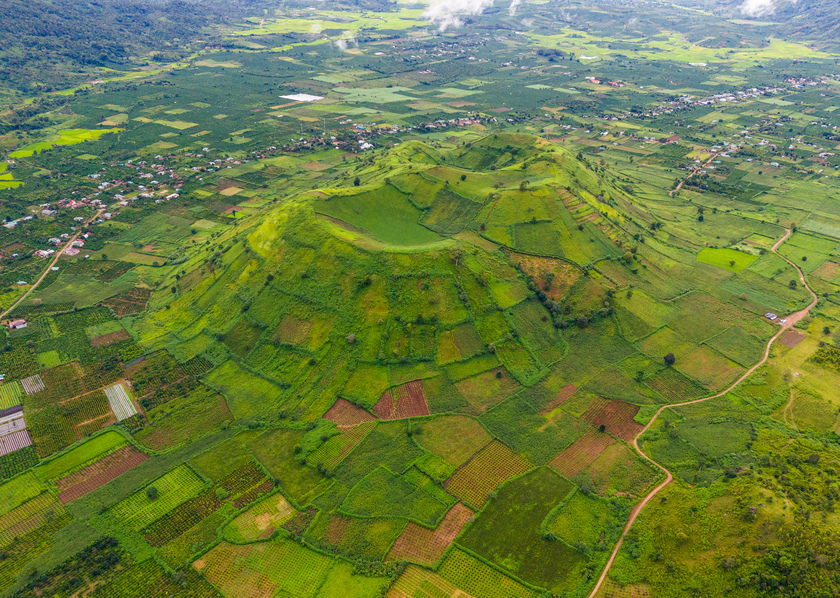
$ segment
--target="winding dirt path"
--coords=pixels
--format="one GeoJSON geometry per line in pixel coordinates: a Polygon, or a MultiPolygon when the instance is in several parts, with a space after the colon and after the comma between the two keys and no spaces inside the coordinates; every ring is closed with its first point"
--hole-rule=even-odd
{"type": "Polygon", "coordinates": [[[660,407],[648,423],[633,439],[633,446],[640,456],[658,468],[666,474],[666,479],[656,487],[639,503],[635,506],[613,551],[596,584],[588,597],[595,598],[612,566],[625,538],[636,519],[642,510],[656,495],[673,481],[673,476],[669,470],[645,454],[639,446],[639,440],[642,436],[653,424],[664,410],[672,408],[690,405],[721,397],[730,392],[767,361],[773,343],[785,332],[805,317],[816,304],[818,300],[817,294],[808,286],[801,268],[791,261],[777,252],[778,247],[790,237],[792,230],[786,229],[785,235],[771,247],[771,251],[783,259],[797,270],[802,284],[812,296],[812,301],[806,308],[788,316],[780,327],[779,331],[768,341],[763,358],[723,391],[710,396],[681,403],[664,405],[660,407]]]}
{"type": "Polygon", "coordinates": [[[56,251],[55,256],[50,262],[36,282],[27,290],[27,292],[16,301],[6,310],[0,314],[0,319],[4,318],[10,313],[36,289],[49,273],[51,269],[57,262],[66,249],[72,247],[73,242],[77,240],[82,233],[85,227],[92,222],[103,213],[105,212],[106,208],[102,208],[80,226],[78,232],[70,238],[66,244],[56,251]]]}

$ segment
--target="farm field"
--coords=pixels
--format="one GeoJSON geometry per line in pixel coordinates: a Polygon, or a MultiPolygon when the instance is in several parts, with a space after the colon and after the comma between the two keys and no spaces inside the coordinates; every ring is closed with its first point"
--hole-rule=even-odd
{"type": "Polygon", "coordinates": [[[0,598],[420,598],[789,597],[840,595],[837,500],[840,363],[840,100],[836,6],[829,2],[648,2],[432,4],[203,2],[199,11],[172,0],[149,3],[68,3],[60,8],[10,0],[0,38],[0,179],[0,598]]]}

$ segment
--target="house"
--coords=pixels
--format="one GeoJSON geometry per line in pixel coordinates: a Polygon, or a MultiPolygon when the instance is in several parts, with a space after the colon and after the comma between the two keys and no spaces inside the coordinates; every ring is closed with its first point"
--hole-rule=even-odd
{"type": "Polygon", "coordinates": [[[17,320],[13,320],[9,321],[8,326],[9,330],[15,330],[22,329],[27,327],[27,322],[23,319],[19,319],[17,320]]]}

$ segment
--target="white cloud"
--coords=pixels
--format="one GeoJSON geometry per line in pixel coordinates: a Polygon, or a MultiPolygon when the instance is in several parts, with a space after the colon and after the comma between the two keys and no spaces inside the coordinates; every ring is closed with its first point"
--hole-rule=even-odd
{"type": "Polygon", "coordinates": [[[355,37],[351,31],[346,30],[339,39],[335,40],[334,42],[336,46],[339,50],[346,51],[351,44],[358,49],[358,43],[355,37]]]}
{"type": "MultiPolygon", "coordinates": [[[[740,9],[743,14],[750,17],[759,17],[773,14],[776,9],[777,0],[745,0],[740,9]]],[[[791,0],[792,4],[796,2],[796,0],[791,0]]]]}
{"type": "Polygon", "coordinates": [[[438,26],[440,31],[444,31],[450,27],[457,28],[463,26],[463,22],[460,17],[465,16],[481,14],[485,8],[492,6],[494,0],[433,0],[427,9],[423,12],[423,17],[431,23],[438,26]]]}
{"type": "Polygon", "coordinates": [[[521,2],[521,0],[512,0],[512,1],[509,7],[509,14],[511,17],[515,16],[516,10],[521,2]]]}

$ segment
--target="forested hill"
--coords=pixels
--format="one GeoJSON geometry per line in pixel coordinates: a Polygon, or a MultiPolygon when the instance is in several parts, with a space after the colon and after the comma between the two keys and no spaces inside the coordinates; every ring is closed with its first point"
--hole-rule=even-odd
{"type": "Polygon", "coordinates": [[[150,2],[131,0],[106,0],[59,2],[47,0],[7,0],[0,24],[0,85],[26,93],[64,87],[72,83],[92,67],[125,68],[139,57],[146,57],[152,52],[152,59],[161,62],[175,60],[188,53],[187,43],[207,33],[206,27],[213,23],[223,23],[255,13],[262,2],[249,0],[209,1],[193,4],[177,0],[150,2]]]}
{"type": "Polygon", "coordinates": [[[801,42],[811,41],[827,47],[837,47],[840,33],[840,14],[836,0],[810,0],[806,1],[786,0],[766,0],[759,2],[748,3],[743,0],[677,0],[676,4],[718,12],[734,19],[746,19],[767,25],[760,25],[762,31],[768,36],[782,37],[801,42]]]}

